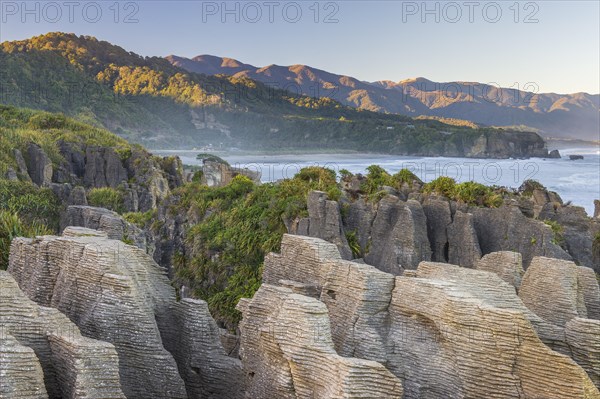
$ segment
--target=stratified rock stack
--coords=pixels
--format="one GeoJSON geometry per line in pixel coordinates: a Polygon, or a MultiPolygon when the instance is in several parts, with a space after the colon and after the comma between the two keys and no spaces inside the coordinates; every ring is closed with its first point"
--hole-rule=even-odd
{"type": "MultiPolygon", "coordinates": [[[[281,287],[263,286],[252,301],[239,305],[244,314],[240,352],[251,385],[273,388],[273,393],[290,386],[295,375],[280,375],[275,371],[289,368],[274,343],[277,336],[259,349],[255,346],[257,340],[266,339],[264,332],[248,331],[248,326],[267,326],[276,319],[279,325],[290,326],[300,318],[295,312],[292,317],[283,311],[285,307],[277,295],[294,296],[294,302],[314,303],[316,299],[294,293],[303,292],[318,297],[328,310],[332,344],[340,356],[353,356],[379,362],[401,380],[405,399],[440,398],[600,398],[600,393],[588,375],[597,372],[597,333],[584,334],[585,329],[579,325],[566,334],[564,327],[543,319],[525,306],[516,293],[515,286],[490,271],[469,269],[443,263],[421,262],[415,271],[406,272],[407,276],[395,277],[367,265],[342,260],[334,245],[315,238],[284,235],[280,254],[270,254],[265,258],[264,281],[281,287]],[[566,354],[553,351],[554,346],[566,354]],[[565,354],[571,355],[580,365],[565,354]]],[[[518,259],[493,269],[502,272],[506,269],[518,273],[518,259]]],[[[507,254],[490,254],[483,264],[494,259],[506,261],[507,254]]],[[[582,294],[582,302],[592,301],[592,295],[582,294]]],[[[294,348],[293,355],[300,358],[302,349],[294,348]]],[[[593,286],[588,278],[582,285],[593,286]]]]}
{"type": "Polygon", "coordinates": [[[247,389],[246,397],[255,399],[288,398],[308,399],[313,398],[378,398],[401,399],[403,392],[401,382],[382,365],[373,361],[342,357],[334,349],[330,328],[327,307],[316,299],[293,293],[291,289],[263,284],[252,300],[242,300],[238,306],[245,317],[239,327],[242,331],[241,356],[247,378],[247,389]]]}
{"type": "Polygon", "coordinates": [[[309,216],[308,232],[308,236],[320,238],[337,245],[341,255],[345,259],[352,259],[352,253],[344,233],[340,211],[340,206],[337,201],[328,200],[327,194],[319,191],[313,191],[309,193],[307,204],[309,216]]]}
{"type": "Polygon", "coordinates": [[[26,297],[10,274],[0,270],[0,398],[50,398],[121,399],[125,398],[120,386],[118,357],[114,346],[109,343],[82,337],[78,328],[64,315],[57,310],[40,306],[26,297]]]}
{"type": "Polygon", "coordinates": [[[397,197],[388,195],[379,202],[376,216],[373,222],[371,233],[371,243],[369,252],[365,257],[365,262],[381,270],[398,276],[406,269],[415,269],[422,260],[431,260],[431,249],[427,234],[426,218],[420,203],[414,200],[402,201],[397,197]]]}
{"type": "Polygon", "coordinates": [[[73,206],[68,206],[62,217],[61,224],[63,229],[69,226],[74,226],[106,232],[108,238],[116,240],[126,240],[130,241],[136,246],[143,249],[147,248],[147,242],[145,233],[136,226],[126,221],[117,213],[106,209],[88,206],[73,206]]]}
{"type": "Polygon", "coordinates": [[[598,317],[597,313],[600,296],[592,269],[576,266],[573,262],[543,257],[535,257],[524,276],[519,294],[525,305],[539,316],[551,323],[564,328],[571,319],[578,317],[588,318],[588,305],[591,309],[593,316],[598,317]]]}
{"type": "Polygon", "coordinates": [[[560,259],[571,260],[571,256],[564,251],[557,243],[555,236],[550,227],[539,221],[527,217],[515,206],[503,206],[499,208],[473,208],[471,211],[480,246],[483,254],[500,251],[513,251],[521,253],[524,268],[528,267],[534,256],[543,256],[560,259]]]}
{"type": "MultiPolygon", "coordinates": [[[[27,295],[41,305],[58,309],[75,322],[85,336],[113,343],[118,354],[121,385],[127,398],[183,398],[202,392],[203,398],[235,398],[231,384],[240,385],[235,379],[236,369],[239,375],[240,366],[233,359],[229,360],[220,344],[218,334],[206,335],[202,328],[213,323],[205,305],[196,303],[176,303],[175,290],[171,287],[164,271],[142,249],[103,237],[103,233],[82,228],[67,228],[64,237],[45,236],[34,239],[15,238],[11,247],[9,270],[27,295]],[[225,375],[231,380],[230,385],[220,385],[225,375]],[[204,334],[201,338],[184,336],[200,332],[204,334]]],[[[57,353],[63,353],[70,344],[58,338],[49,341],[57,347],[57,353]]],[[[66,362],[78,363],[78,355],[64,356],[66,362]]],[[[83,347],[79,343],[72,348],[78,350],[83,347]]],[[[62,378],[72,378],[66,371],[62,378]]]]}
{"type": "Polygon", "coordinates": [[[500,251],[487,254],[476,263],[476,269],[492,272],[496,274],[506,282],[512,285],[518,290],[521,284],[522,279],[525,272],[522,265],[522,257],[520,253],[508,251],[500,251]]]}

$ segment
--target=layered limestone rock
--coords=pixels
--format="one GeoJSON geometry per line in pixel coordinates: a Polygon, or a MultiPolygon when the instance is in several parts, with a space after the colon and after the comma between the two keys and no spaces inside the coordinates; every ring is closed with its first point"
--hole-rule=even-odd
{"type": "Polygon", "coordinates": [[[405,398],[465,398],[599,398],[600,394],[584,370],[568,357],[553,351],[542,343],[524,314],[509,307],[501,308],[487,302],[455,282],[432,279],[397,277],[390,309],[391,324],[390,331],[390,344],[393,349],[388,367],[394,374],[404,376],[405,398]]]}
{"type": "Polygon", "coordinates": [[[480,259],[482,254],[477,235],[473,222],[473,215],[457,210],[454,214],[452,222],[448,227],[448,262],[453,264],[471,268],[475,266],[480,259]]]}
{"type": "Polygon", "coordinates": [[[570,320],[567,324],[565,332],[566,336],[566,340],[569,346],[571,352],[571,356],[588,374],[597,387],[600,388],[600,321],[580,318],[575,318],[570,320]]]}
{"type": "Polygon", "coordinates": [[[345,259],[352,259],[352,254],[345,235],[340,214],[340,207],[337,201],[328,200],[327,194],[319,191],[311,191],[308,196],[307,204],[309,216],[308,236],[317,237],[336,244],[340,252],[341,256],[345,259]]]}
{"type": "MultiPolygon", "coordinates": [[[[338,355],[354,356],[381,363],[402,381],[405,398],[548,398],[600,398],[600,394],[584,370],[568,357],[549,348],[556,348],[576,358],[569,348],[581,347],[579,355],[586,370],[593,370],[594,349],[586,344],[597,335],[571,339],[578,344],[566,343],[565,328],[545,320],[527,308],[516,294],[515,287],[494,273],[482,270],[473,270],[443,263],[422,262],[416,270],[406,272],[407,277],[395,277],[364,264],[342,260],[334,245],[314,238],[284,235],[280,254],[269,254],[265,260],[263,281],[281,286],[291,295],[302,292],[318,297],[330,313],[331,339],[338,355]]],[[[251,375],[261,376],[256,384],[267,387],[275,386],[285,379],[292,383],[291,376],[282,377],[270,368],[285,369],[286,365],[271,347],[264,346],[262,354],[251,344],[252,340],[242,328],[241,354],[248,350],[253,355],[241,355],[245,365],[249,362],[251,375]]],[[[260,311],[264,319],[284,306],[269,295],[269,300],[261,300],[260,311]]],[[[245,322],[254,297],[252,302],[241,305],[245,322]]],[[[498,254],[502,260],[507,254],[498,254]]],[[[485,261],[493,261],[493,255],[485,261]]]]}
{"type": "Polygon", "coordinates": [[[474,208],[470,209],[482,254],[501,251],[512,251],[521,253],[523,258],[523,267],[527,268],[534,256],[544,256],[559,259],[572,260],[571,256],[564,251],[558,244],[551,228],[540,221],[528,218],[521,212],[517,206],[505,206],[498,208],[474,208]]]}
{"type": "Polygon", "coordinates": [[[0,271],[0,376],[0,398],[52,398],[121,399],[125,398],[120,386],[118,357],[114,346],[109,343],[83,337],[76,325],[56,309],[42,307],[29,299],[19,288],[14,278],[8,272],[0,271]]]}
{"type": "Polygon", "coordinates": [[[372,225],[370,250],[364,258],[365,262],[376,267],[381,270],[398,276],[406,269],[415,269],[422,260],[431,260],[431,250],[427,234],[426,218],[421,205],[418,201],[410,200],[406,202],[400,201],[397,197],[388,195],[379,202],[376,216],[372,225]]]}
{"type": "Polygon", "coordinates": [[[69,226],[76,226],[94,230],[99,230],[105,232],[110,239],[132,242],[137,247],[143,249],[147,249],[147,242],[145,233],[138,227],[126,221],[117,213],[106,209],[88,206],[80,206],[70,205],[63,214],[61,221],[61,226],[63,229],[69,226]]]}
{"type": "Polygon", "coordinates": [[[543,257],[535,257],[523,278],[520,289],[519,295],[526,306],[539,316],[551,323],[564,328],[571,319],[578,317],[587,318],[591,316],[597,318],[600,296],[597,283],[592,269],[576,266],[573,262],[543,257]],[[588,307],[591,311],[588,316],[588,307]]]}
{"type": "Polygon", "coordinates": [[[434,197],[427,197],[423,203],[423,210],[427,219],[427,230],[429,241],[431,245],[432,253],[431,260],[437,262],[448,262],[449,258],[448,237],[448,233],[447,229],[452,222],[452,217],[449,202],[444,199],[438,199],[434,197]]]}
{"type": "Polygon", "coordinates": [[[30,143],[27,149],[27,169],[32,181],[39,186],[49,186],[52,181],[53,169],[51,160],[45,153],[39,145],[32,143],[30,143]]]}
{"type": "MultiPolygon", "coordinates": [[[[192,302],[176,303],[175,290],[171,287],[165,272],[141,249],[104,237],[104,233],[82,228],[67,228],[63,237],[46,236],[33,239],[18,238],[12,242],[9,264],[9,270],[28,297],[41,305],[58,309],[75,322],[85,336],[113,343],[118,355],[121,386],[127,398],[184,398],[202,393],[202,398],[236,398],[235,373],[239,374],[240,366],[227,358],[220,343],[218,333],[207,335],[205,326],[212,322],[205,304],[192,302]],[[224,378],[228,378],[231,384],[221,384],[224,378]]],[[[57,339],[53,341],[58,353],[62,353],[69,344],[57,339]]],[[[78,356],[63,356],[66,362],[78,362],[78,356]]],[[[82,348],[81,343],[75,343],[72,348],[82,348]]],[[[66,372],[62,378],[72,379],[66,372]]]]}
{"type": "Polygon", "coordinates": [[[476,263],[476,269],[492,272],[499,276],[503,280],[513,286],[518,290],[521,284],[524,273],[522,262],[522,257],[520,253],[508,251],[500,251],[487,254],[476,263]]]}
{"type": "Polygon", "coordinates": [[[402,382],[379,363],[362,359],[343,357],[336,353],[332,339],[327,308],[323,303],[313,298],[296,294],[291,289],[263,284],[252,300],[241,300],[237,308],[243,312],[243,319],[240,325],[241,333],[241,348],[240,353],[247,378],[247,388],[246,397],[255,399],[286,398],[363,398],[368,397],[398,399],[403,397],[402,382]]]}
{"type": "Polygon", "coordinates": [[[83,178],[84,185],[88,187],[110,187],[115,188],[128,180],[128,176],[127,171],[123,165],[120,156],[111,147],[102,147],[88,146],[85,150],[85,168],[83,178]]]}

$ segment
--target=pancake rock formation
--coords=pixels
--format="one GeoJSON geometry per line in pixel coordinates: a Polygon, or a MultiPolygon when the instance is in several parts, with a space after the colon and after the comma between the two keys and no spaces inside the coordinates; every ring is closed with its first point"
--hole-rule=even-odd
{"type": "MultiPolygon", "coordinates": [[[[164,271],[141,249],[107,237],[107,233],[78,227],[66,227],[62,237],[46,236],[33,239],[17,238],[12,243],[8,269],[27,297],[66,319],[59,311],[65,314],[81,331],[84,336],[104,341],[116,350],[121,387],[126,398],[238,398],[242,389],[240,360],[228,357],[220,343],[217,327],[204,302],[189,300],[177,302],[175,293],[164,271]]],[[[83,350],[83,343],[69,341],[58,336],[50,338],[50,342],[56,349],[56,355],[66,359],[63,363],[77,362],[76,354],[83,350]]],[[[63,378],[73,378],[74,368],[66,363],[59,374],[63,378]]]]}
{"type": "MultiPolygon", "coordinates": [[[[515,289],[522,272],[520,258],[510,253],[491,254],[486,260],[490,264],[494,259],[501,264],[485,266],[493,271],[471,269],[443,263],[421,262],[415,270],[406,270],[402,276],[395,276],[365,264],[343,260],[334,244],[312,237],[284,235],[280,254],[269,254],[265,259],[263,279],[265,283],[252,300],[245,300],[238,306],[243,313],[240,349],[250,392],[287,392],[280,397],[289,397],[300,373],[299,359],[312,358],[310,345],[298,345],[298,338],[289,342],[291,333],[305,334],[310,328],[300,327],[307,312],[313,315],[315,322],[329,313],[329,322],[323,321],[325,328],[315,327],[340,356],[361,358],[382,365],[400,380],[403,399],[446,398],[600,398],[600,393],[594,383],[598,381],[598,326],[585,312],[573,313],[567,327],[536,313],[521,300],[515,289]],[[271,337],[267,332],[269,328],[276,329],[271,337]],[[299,308],[311,308],[298,313],[299,308]]],[[[580,289],[577,304],[594,309],[596,284],[581,267],[580,289]]],[[[521,290],[527,293],[527,286],[534,276],[532,271],[522,279],[521,290]]],[[[544,262],[545,258],[533,258],[532,265],[534,271],[536,262],[544,262]]],[[[331,397],[312,390],[312,397],[331,397]]]]}
{"type": "Polygon", "coordinates": [[[10,274],[0,270],[0,398],[37,398],[120,399],[125,398],[120,386],[118,356],[114,346],[109,343],[83,337],[77,327],[66,316],[55,309],[40,306],[26,297],[10,274]]]}

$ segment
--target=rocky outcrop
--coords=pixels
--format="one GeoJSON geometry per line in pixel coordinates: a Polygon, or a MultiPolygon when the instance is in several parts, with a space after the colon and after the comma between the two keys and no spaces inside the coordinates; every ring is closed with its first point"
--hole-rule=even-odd
{"type": "MultiPolygon", "coordinates": [[[[303,292],[325,304],[330,314],[331,338],[337,353],[343,356],[356,356],[381,363],[402,381],[404,398],[485,398],[534,398],[543,393],[543,398],[599,398],[600,394],[582,368],[567,356],[553,351],[544,343],[570,354],[566,341],[564,328],[548,322],[527,308],[516,294],[515,287],[491,272],[469,269],[442,263],[422,262],[415,271],[407,271],[403,277],[395,277],[364,264],[342,260],[335,245],[314,238],[284,235],[281,254],[270,254],[265,258],[264,279],[267,283],[282,286],[289,294],[303,292]]],[[[248,350],[262,360],[242,356],[243,363],[249,362],[253,378],[262,373],[272,377],[260,379],[261,386],[277,386],[283,379],[270,368],[285,369],[285,362],[278,362],[273,355],[276,351],[263,346],[263,352],[256,349],[242,328],[241,354],[248,350]]],[[[269,296],[270,300],[261,300],[260,314],[281,313],[283,305],[269,296]]],[[[252,316],[249,307],[254,301],[241,305],[244,316],[243,323],[260,324],[246,318],[252,316]]],[[[584,348],[582,356],[593,356],[593,348],[586,349],[584,338],[574,338],[584,348]]]]}
{"type": "Polygon", "coordinates": [[[13,152],[13,156],[14,156],[17,167],[17,169],[16,173],[18,178],[25,181],[31,181],[31,177],[29,175],[27,164],[20,150],[18,149],[14,149],[13,152]]]}
{"type": "Polygon", "coordinates": [[[352,254],[345,235],[340,214],[340,207],[337,201],[328,200],[327,194],[319,191],[311,191],[308,196],[307,205],[309,215],[308,236],[320,238],[332,243],[336,244],[341,254],[344,259],[352,259],[352,254]]]}
{"type": "Polygon", "coordinates": [[[83,182],[86,187],[110,187],[115,188],[127,181],[128,177],[127,172],[123,165],[120,157],[112,148],[106,147],[98,147],[88,146],[85,151],[85,169],[83,177],[83,182]]]}
{"type": "Polygon", "coordinates": [[[379,202],[371,233],[371,241],[370,250],[364,258],[365,262],[376,267],[381,270],[392,274],[399,275],[406,269],[415,269],[421,260],[431,260],[431,250],[427,234],[426,218],[420,203],[414,200],[400,201],[397,197],[388,195],[379,202]]]}
{"type": "Polygon", "coordinates": [[[431,260],[438,262],[448,262],[449,259],[448,228],[452,221],[452,217],[449,202],[444,199],[438,199],[434,197],[427,197],[423,202],[423,210],[427,219],[427,232],[432,251],[431,260]]]}
{"type": "Polygon", "coordinates": [[[525,305],[535,313],[550,323],[564,328],[571,319],[578,317],[587,318],[591,316],[597,318],[600,301],[600,294],[594,273],[591,269],[575,265],[573,262],[543,257],[535,257],[532,261],[523,278],[520,289],[519,294],[525,305]],[[588,317],[588,306],[591,311],[588,317]]]}
{"type": "Polygon", "coordinates": [[[240,367],[233,359],[227,359],[205,305],[192,302],[176,303],[174,291],[164,272],[142,249],[103,237],[106,233],[80,228],[67,228],[63,237],[46,236],[35,239],[15,239],[11,247],[9,270],[27,296],[39,304],[56,308],[75,322],[85,336],[113,343],[118,355],[120,380],[123,391],[128,398],[183,398],[200,392],[208,398],[235,398],[238,394],[232,384],[240,386],[234,378],[240,367]],[[230,378],[230,385],[221,385],[222,378],[230,378]],[[191,333],[192,337],[183,336],[191,333]]]}
{"type": "Polygon", "coordinates": [[[557,149],[550,151],[548,155],[548,158],[555,159],[560,159],[561,157],[560,153],[557,149]]]}
{"type": "Polygon", "coordinates": [[[596,320],[580,318],[574,318],[569,321],[566,326],[566,341],[570,348],[571,356],[588,374],[596,386],[600,388],[600,321],[596,320]]]}
{"type": "Polygon", "coordinates": [[[494,252],[486,255],[476,263],[476,269],[495,273],[497,275],[503,280],[514,287],[517,291],[521,284],[524,273],[521,254],[509,251],[503,251],[499,252],[494,252]]]}
{"type": "Polygon", "coordinates": [[[49,186],[52,181],[53,169],[52,162],[39,145],[32,143],[30,143],[27,149],[27,156],[26,160],[28,173],[32,181],[39,186],[49,186]]]}
{"type": "Polygon", "coordinates": [[[133,224],[126,221],[119,215],[115,212],[102,208],[86,206],[68,206],[61,219],[61,229],[65,229],[68,226],[76,226],[94,230],[99,230],[105,232],[110,239],[125,241],[131,243],[139,248],[147,250],[147,241],[145,232],[133,224]]]}
{"type": "Polygon", "coordinates": [[[120,385],[118,357],[114,346],[109,343],[83,337],[77,327],[66,316],[55,309],[42,307],[29,299],[19,288],[14,278],[8,272],[0,271],[0,324],[2,328],[0,335],[0,397],[5,398],[65,398],[98,399],[125,399],[120,385]]]}
{"type": "Polygon", "coordinates": [[[400,399],[404,396],[401,382],[381,364],[373,361],[339,356],[334,349],[327,308],[324,304],[316,299],[296,294],[291,289],[263,284],[252,300],[242,300],[238,306],[243,314],[243,320],[240,325],[241,335],[241,355],[247,380],[247,398],[265,399],[269,398],[357,398],[361,397],[394,398],[400,399]]]}
{"type": "Polygon", "coordinates": [[[210,187],[221,187],[229,184],[234,177],[238,175],[246,176],[256,183],[260,183],[261,176],[260,172],[251,170],[246,168],[239,168],[233,167],[226,163],[206,160],[204,159],[202,169],[202,183],[207,185],[210,187]]]}
{"type": "Polygon", "coordinates": [[[595,264],[593,260],[592,243],[594,238],[592,232],[591,225],[591,221],[583,207],[571,206],[557,208],[555,215],[551,219],[557,222],[563,228],[562,238],[564,241],[564,247],[578,265],[592,267],[598,272],[600,272],[600,264],[595,264]]]}
{"type": "Polygon", "coordinates": [[[512,251],[521,253],[523,260],[523,265],[526,269],[534,256],[545,256],[560,259],[571,260],[571,256],[560,247],[556,238],[550,227],[539,221],[529,218],[522,214],[518,206],[505,206],[498,208],[473,208],[469,210],[473,217],[473,221],[481,250],[483,254],[501,251],[512,251]]]}
{"type": "Polygon", "coordinates": [[[473,215],[458,210],[453,214],[452,223],[447,227],[448,237],[448,258],[447,262],[465,267],[473,268],[480,259],[482,254],[473,220],[473,215]]]}

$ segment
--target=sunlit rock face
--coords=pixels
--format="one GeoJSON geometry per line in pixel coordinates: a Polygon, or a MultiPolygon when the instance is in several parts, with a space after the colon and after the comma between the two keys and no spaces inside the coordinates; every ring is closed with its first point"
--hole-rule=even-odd
{"type": "MultiPolygon", "coordinates": [[[[119,374],[123,393],[129,398],[238,398],[242,392],[240,360],[229,358],[220,344],[218,328],[212,319],[204,302],[189,300],[177,303],[175,293],[164,271],[141,249],[106,237],[107,233],[89,229],[67,227],[62,237],[47,236],[34,239],[15,238],[11,247],[9,270],[25,294],[32,300],[56,313],[63,312],[79,328],[84,336],[111,343],[118,354],[119,374]]],[[[58,348],[68,348],[68,343],[58,338],[50,341],[58,348]]],[[[58,354],[64,353],[66,349],[57,350],[58,354]]]]}
{"type": "Polygon", "coordinates": [[[291,289],[264,284],[251,300],[244,300],[237,306],[244,313],[244,320],[240,326],[242,333],[241,354],[247,379],[248,390],[246,394],[248,398],[348,398],[371,397],[397,399],[402,398],[403,390],[400,380],[378,362],[341,356],[335,351],[330,328],[330,322],[326,305],[316,299],[294,293],[291,289]]]}
{"type": "MultiPolygon", "coordinates": [[[[318,337],[332,343],[338,356],[364,358],[382,365],[401,381],[404,398],[600,398],[600,393],[594,383],[598,383],[598,341],[600,337],[596,320],[585,318],[596,313],[598,284],[590,279],[589,268],[576,268],[572,274],[574,292],[547,290],[546,294],[578,298],[572,307],[564,306],[569,317],[561,317],[568,325],[547,317],[517,295],[517,285],[523,295],[543,288],[534,288],[536,264],[544,258],[533,258],[531,271],[522,278],[521,259],[512,253],[489,254],[479,266],[480,270],[433,262],[421,262],[415,270],[408,270],[401,276],[394,276],[367,265],[342,259],[335,244],[309,237],[284,235],[280,254],[270,254],[265,258],[264,275],[265,284],[252,300],[245,300],[238,306],[244,315],[240,350],[250,392],[264,392],[268,387],[290,398],[295,388],[295,359],[304,357],[305,347],[291,346],[281,349],[289,339],[290,328],[271,336],[265,331],[298,324],[302,318],[287,307],[310,308],[315,320],[329,315],[324,333],[319,329],[318,337]]],[[[312,331],[301,328],[292,331],[312,331]]],[[[313,392],[314,397],[326,397],[313,392]]],[[[551,259],[556,262],[571,262],[551,259]]]]}

